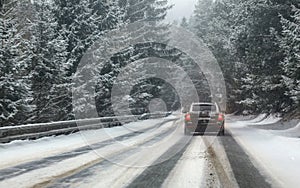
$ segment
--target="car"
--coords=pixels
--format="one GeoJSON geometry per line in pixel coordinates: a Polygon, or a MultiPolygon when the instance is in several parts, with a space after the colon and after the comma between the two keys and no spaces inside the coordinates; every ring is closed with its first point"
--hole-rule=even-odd
{"type": "Polygon", "coordinates": [[[184,133],[185,135],[189,135],[193,133],[198,133],[202,134],[207,133],[217,133],[218,136],[224,136],[225,134],[225,115],[221,112],[220,108],[217,103],[194,103],[190,106],[190,110],[185,114],[184,119],[184,133]]]}

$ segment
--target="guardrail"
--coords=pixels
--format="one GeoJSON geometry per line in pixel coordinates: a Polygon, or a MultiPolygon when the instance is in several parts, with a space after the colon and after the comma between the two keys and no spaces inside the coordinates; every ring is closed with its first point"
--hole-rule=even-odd
{"type": "Polygon", "coordinates": [[[43,138],[41,137],[50,136],[65,135],[77,132],[81,130],[89,130],[105,128],[120,126],[124,123],[128,123],[139,120],[144,119],[152,119],[165,117],[169,114],[165,113],[158,113],[156,114],[146,114],[139,116],[132,116],[112,117],[108,117],[92,119],[88,119],[67,121],[49,123],[33,124],[24,125],[18,126],[0,127],[0,143],[6,143],[17,140],[34,139],[43,138]]]}

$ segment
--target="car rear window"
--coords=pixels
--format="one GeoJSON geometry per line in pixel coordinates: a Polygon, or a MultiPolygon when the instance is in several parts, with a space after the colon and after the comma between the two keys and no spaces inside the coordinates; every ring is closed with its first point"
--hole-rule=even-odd
{"type": "Polygon", "coordinates": [[[193,105],[192,110],[193,111],[216,111],[216,106],[214,105],[193,105]]]}

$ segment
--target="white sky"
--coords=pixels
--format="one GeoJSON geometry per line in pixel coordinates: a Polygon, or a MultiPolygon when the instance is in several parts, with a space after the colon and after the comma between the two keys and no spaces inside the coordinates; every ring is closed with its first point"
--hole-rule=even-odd
{"type": "Polygon", "coordinates": [[[166,20],[171,22],[175,20],[181,21],[180,20],[184,17],[185,17],[189,18],[193,13],[195,6],[198,1],[199,0],[168,0],[169,2],[169,4],[174,4],[174,6],[168,13],[166,20]]]}

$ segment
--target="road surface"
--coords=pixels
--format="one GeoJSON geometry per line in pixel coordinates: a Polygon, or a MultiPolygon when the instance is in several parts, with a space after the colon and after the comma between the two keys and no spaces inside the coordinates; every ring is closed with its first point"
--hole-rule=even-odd
{"type": "MultiPolygon", "coordinates": [[[[64,141],[55,143],[55,137],[48,140],[42,140],[43,146],[50,145],[45,149],[38,145],[38,140],[34,144],[21,142],[5,146],[1,146],[3,150],[0,150],[5,157],[1,159],[0,170],[0,187],[18,188],[23,187],[127,187],[232,187],[272,187],[270,181],[266,174],[257,168],[257,164],[245,152],[228,132],[223,138],[215,135],[204,135],[184,136],[183,131],[183,121],[177,118],[169,119],[146,121],[138,125],[113,128],[107,132],[109,136],[90,139],[92,133],[73,136],[65,136],[59,138],[64,141]],[[84,137],[81,142],[71,145],[80,138],[84,137]],[[71,140],[63,140],[64,137],[71,140]],[[10,148],[14,148],[9,154],[10,148]],[[110,131],[115,129],[119,131],[110,131]]],[[[101,131],[96,136],[102,135],[101,131]]]]}

